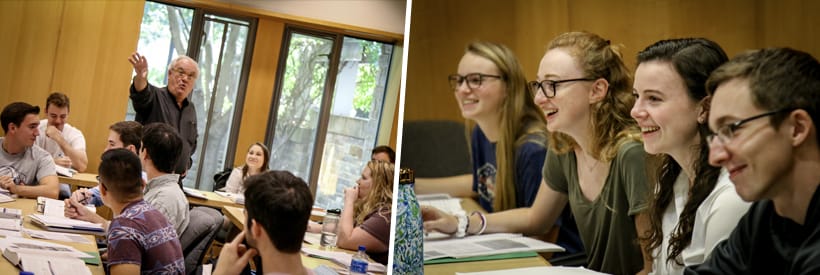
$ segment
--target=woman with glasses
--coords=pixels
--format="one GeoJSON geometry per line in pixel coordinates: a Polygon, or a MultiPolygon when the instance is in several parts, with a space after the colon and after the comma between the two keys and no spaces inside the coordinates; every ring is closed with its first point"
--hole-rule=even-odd
{"type": "MultiPolygon", "coordinates": [[[[446,193],[461,197],[478,197],[479,204],[488,212],[500,211],[531,206],[535,198],[542,178],[540,172],[546,155],[547,133],[543,114],[532,101],[523,70],[511,50],[502,45],[488,42],[475,42],[468,45],[465,53],[459,63],[457,73],[447,77],[462,115],[468,122],[468,127],[475,123],[470,140],[473,169],[472,179],[461,182],[441,182],[416,179],[416,190],[420,193],[446,193]]],[[[568,221],[571,217],[568,210],[556,224],[560,226],[557,243],[573,253],[583,250],[573,222],[568,221]]],[[[470,215],[476,218],[477,212],[470,215]]]]}
{"type": "Polygon", "coordinates": [[[390,240],[390,222],[391,214],[394,167],[392,163],[373,160],[368,162],[363,170],[360,178],[356,181],[357,185],[353,187],[344,189],[344,205],[340,217],[337,243],[339,247],[351,250],[357,250],[358,246],[364,245],[369,256],[379,263],[387,264],[388,252],[390,240]]]}
{"type": "MultiPolygon", "coordinates": [[[[646,156],[638,137],[639,129],[628,115],[634,99],[631,95],[631,79],[618,51],[606,40],[594,34],[582,32],[561,34],[552,41],[540,63],[537,80],[530,83],[535,89],[535,103],[545,112],[550,140],[549,149],[543,170],[543,180],[532,207],[488,214],[485,219],[471,218],[467,221],[466,233],[475,234],[494,232],[519,232],[527,234],[538,234],[547,230],[569,201],[587,254],[587,268],[613,274],[633,274],[650,271],[651,261],[645,259],[638,241],[638,232],[646,232],[649,226],[644,213],[647,203],[648,187],[645,176],[644,160],[646,156]]],[[[457,219],[434,209],[423,208],[425,230],[435,230],[447,233],[457,233],[462,230],[457,219]]]]}
{"type": "Polygon", "coordinates": [[[705,261],[718,243],[727,238],[749,206],[736,193],[726,171],[708,164],[709,148],[706,138],[710,132],[707,125],[708,101],[705,84],[710,73],[728,59],[721,47],[714,42],[703,38],[688,38],[657,41],[639,53],[633,88],[633,93],[637,99],[631,113],[641,128],[645,151],[659,156],[660,163],[652,174],[655,192],[650,204],[649,215],[652,229],[646,239],[653,258],[653,274],[682,274],[684,265],[700,264],[705,261]]]}

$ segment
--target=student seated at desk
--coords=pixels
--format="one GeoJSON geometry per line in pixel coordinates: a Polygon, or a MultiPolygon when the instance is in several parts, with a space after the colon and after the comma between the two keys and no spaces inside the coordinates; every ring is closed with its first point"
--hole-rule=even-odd
{"type": "Polygon", "coordinates": [[[629,114],[635,99],[632,95],[630,74],[620,57],[618,47],[598,35],[585,32],[571,32],[560,35],[551,41],[538,69],[537,81],[530,82],[535,102],[547,115],[547,127],[550,132],[550,148],[542,171],[543,179],[532,207],[499,212],[457,217],[429,207],[422,208],[425,230],[435,230],[456,235],[504,232],[513,232],[529,234],[542,234],[550,229],[569,201],[587,256],[587,268],[606,273],[617,274],[645,274],[651,271],[651,260],[643,254],[644,250],[638,240],[650,227],[645,213],[649,196],[645,165],[646,154],[639,140],[640,129],[629,114]]]}
{"type": "Polygon", "coordinates": [[[710,132],[706,123],[708,112],[708,101],[705,84],[709,74],[728,59],[718,44],[703,38],[664,39],[639,52],[633,92],[637,99],[631,111],[632,116],[644,130],[644,147],[646,152],[660,155],[661,163],[654,173],[657,179],[648,214],[653,228],[647,238],[653,255],[653,274],[682,274],[685,265],[699,264],[707,259],[716,245],[727,238],[741,217],[748,209],[749,203],[742,201],[733,188],[727,170],[709,165],[707,136],[710,132]]]}
{"type": "Polygon", "coordinates": [[[344,249],[355,250],[362,244],[366,247],[368,255],[376,261],[387,265],[388,251],[390,242],[389,238],[394,170],[394,165],[388,162],[376,161],[369,161],[363,170],[361,176],[357,181],[357,186],[345,189],[344,200],[344,206],[341,214],[337,236],[337,246],[344,249]]]}
{"type": "Polygon", "coordinates": [[[728,169],[736,191],[744,201],[755,201],[726,240],[717,246],[709,259],[700,265],[686,267],[685,274],[820,274],[820,159],[820,137],[817,126],[820,119],[820,62],[809,54],[788,48],[770,48],[740,54],[718,68],[709,77],[706,86],[712,97],[708,124],[715,134],[708,136],[710,164],[728,169]]]}
{"type": "Polygon", "coordinates": [[[250,146],[246,155],[245,165],[234,168],[227,181],[225,188],[225,192],[237,194],[243,193],[245,189],[244,182],[248,177],[267,171],[270,155],[268,148],[263,144],[259,142],[256,142],[250,146]]]}
{"type": "Polygon", "coordinates": [[[269,171],[250,177],[246,180],[245,201],[247,219],[242,232],[237,235],[234,240],[222,247],[213,275],[227,275],[240,274],[246,267],[251,258],[258,254],[261,258],[261,271],[257,270],[257,274],[337,274],[324,266],[314,270],[303,267],[300,253],[307,223],[311,212],[313,199],[307,184],[301,179],[286,171],[269,171]],[[242,244],[243,240],[247,242],[247,246],[242,244]]]}
{"type": "Polygon", "coordinates": [[[39,147],[34,145],[36,137],[40,135],[38,128],[39,124],[38,115],[40,111],[39,107],[21,102],[15,102],[5,106],[0,116],[5,136],[0,138],[0,187],[21,197],[34,198],[41,196],[58,199],[59,185],[54,162],[49,153],[39,147]]]}
{"type": "MultiPolygon", "coordinates": [[[[107,150],[103,155],[99,170],[99,176],[101,195],[106,206],[111,208],[115,217],[108,226],[106,237],[109,247],[107,254],[109,274],[154,274],[158,273],[167,274],[185,274],[184,258],[178,236],[172,224],[162,214],[143,199],[142,189],[144,185],[141,176],[141,166],[139,158],[130,151],[122,149],[107,150]]],[[[84,207],[77,205],[72,205],[72,207],[84,207]]]]}
{"type": "MultiPolygon", "coordinates": [[[[149,178],[144,191],[144,199],[163,214],[174,226],[178,235],[182,234],[189,224],[189,211],[188,202],[182,190],[177,184],[179,175],[172,173],[177,156],[181,153],[182,139],[171,126],[161,123],[153,123],[144,127],[141,149],[139,155],[144,170],[149,178]]],[[[71,199],[66,199],[65,216],[71,218],[98,223],[104,223],[105,219],[83,207],[78,201],[71,199]]]]}
{"type": "MultiPolygon", "coordinates": [[[[138,155],[140,150],[143,128],[139,122],[133,121],[120,121],[109,126],[109,134],[107,138],[107,144],[104,151],[120,148],[126,149],[138,155]]],[[[99,186],[90,189],[84,188],[80,188],[72,193],[71,199],[82,204],[92,204],[97,207],[104,205],[100,197],[99,186]]],[[[146,180],[146,176],[143,172],[143,179],[146,180]]]]}

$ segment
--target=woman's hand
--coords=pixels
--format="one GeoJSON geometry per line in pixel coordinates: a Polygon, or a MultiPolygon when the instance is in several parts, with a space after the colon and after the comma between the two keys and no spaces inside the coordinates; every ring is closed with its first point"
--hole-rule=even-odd
{"type": "Polygon", "coordinates": [[[347,204],[353,205],[358,198],[358,192],[359,194],[358,186],[354,186],[349,188],[345,188],[344,193],[344,201],[345,205],[349,205],[347,204]]]}
{"type": "Polygon", "coordinates": [[[422,213],[423,225],[425,232],[436,231],[448,234],[453,234],[457,232],[458,221],[456,217],[452,215],[446,213],[434,207],[426,206],[421,206],[422,213]]]}

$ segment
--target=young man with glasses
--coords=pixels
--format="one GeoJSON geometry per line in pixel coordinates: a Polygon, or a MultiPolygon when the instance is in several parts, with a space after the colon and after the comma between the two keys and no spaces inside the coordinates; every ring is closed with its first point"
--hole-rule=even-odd
{"type": "Polygon", "coordinates": [[[105,205],[111,208],[115,217],[108,227],[106,238],[109,244],[107,256],[107,268],[111,274],[185,274],[184,258],[178,236],[173,226],[163,214],[143,199],[142,187],[144,186],[141,176],[142,170],[139,157],[125,149],[114,149],[106,151],[103,155],[99,170],[98,180],[100,184],[101,195],[105,205]]]}
{"type": "Polygon", "coordinates": [[[192,157],[196,149],[197,139],[197,120],[195,108],[188,98],[194,88],[200,72],[196,61],[184,55],[176,58],[170,63],[167,73],[167,86],[162,88],[151,85],[147,80],[148,68],[147,59],[135,51],[128,59],[133,66],[135,74],[130,90],[130,98],[136,114],[135,120],[145,125],[155,122],[165,123],[175,128],[184,140],[183,152],[177,162],[174,172],[184,176],[192,164],[192,157]]]}
{"type": "Polygon", "coordinates": [[[820,103],[820,63],[809,54],[786,48],[757,50],[739,55],[713,72],[706,84],[712,98],[708,124],[715,134],[708,137],[710,149],[710,164],[727,168],[736,190],[742,199],[755,202],[727,240],[718,245],[711,256],[705,263],[687,268],[686,274],[820,274],[820,194],[816,191],[820,182],[820,137],[817,132],[818,110],[820,103]]]}

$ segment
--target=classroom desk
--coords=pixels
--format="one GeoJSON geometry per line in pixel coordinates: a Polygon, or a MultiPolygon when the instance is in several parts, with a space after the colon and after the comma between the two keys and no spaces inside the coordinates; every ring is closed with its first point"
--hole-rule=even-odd
{"type": "MultiPolygon", "coordinates": [[[[43,230],[43,229],[33,224],[27,216],[36,212],[36,200],[32,199],[17,198],[14,202],[0,203],[0,207],[13,208],[22,209],[24,220],[23,224],[25,228],[43,230]]],[[[94,236],[90,235],[85,235],[87,239],[92,240],[92,244],[84,244],[71,242],[67,242],[47,240],[39,240],[42,241],[52,242],[60,244],[71,246],[83,252],[98,252],[98,249],[94,240],[94,236]]],[[[20,270],[14,266],[7,260],[4,258],[0,260],[0,274],[18,274],[20,270]]],[[[104,274],[103,265],[85,265],[91,270],[92,274],[104,274]]]]}
{"type": "MultiPolygon", "coordinates": [[[[546,266],[550,266],[549,262],[540,256],[533,257],[498,260],[481,261],[454,263],[424,265],[424,270],[425,274],[453,274],[456,272],[475,272],[517,268],[546,266]]],[[[461,204],[466,213],[470,213],[475,210],[486,213],[475,200],[468,198],[461,199],[461,204]]]]}
{"type": "MultiPolygon", "coordinates": [[[[222,209],[223,214],[225,214],[235,227],[240,229],[244,228],[245,217],[243,212],[243,208],[230,206],[224,206],[222,209]]],[[[340,268],[340,266],[335,263],[325,259],[321,259],[304,255],[302,255],[302,264],[306,267],[313,269],[321,265],[324,265],[333,268],[340,268]]],[[[356,251],[349,250],[336,247],[332,251],[339,251],[355,255],[356,251]]],[[[319,244],[313,244],[303,243],[303,247],[308,247],[316,249],[320,249],[319,244]]]]}
{"type": "Polygon", "coordinates": [[[198,191],[207,197],[207,199],[204,199],[190,196],[186,194],[189,204],[194,205],[201,206],[205,206],[220,209],[224,206],[229,206],[243,208],[245,207],[241,204],[235,203],[229,198],[224,197],[217,194],[211,191],[197,190],[198,191]]]}
{"type": "Polygon", "coordinates": [[[98,185],[98,181],[96,180],[97,174],[89,173],[78,173],[71,177],[59,176],[59,182],[69,184],[72,192],[78,189],[79,187],[90,188],[94,187],[98,185]]]}

